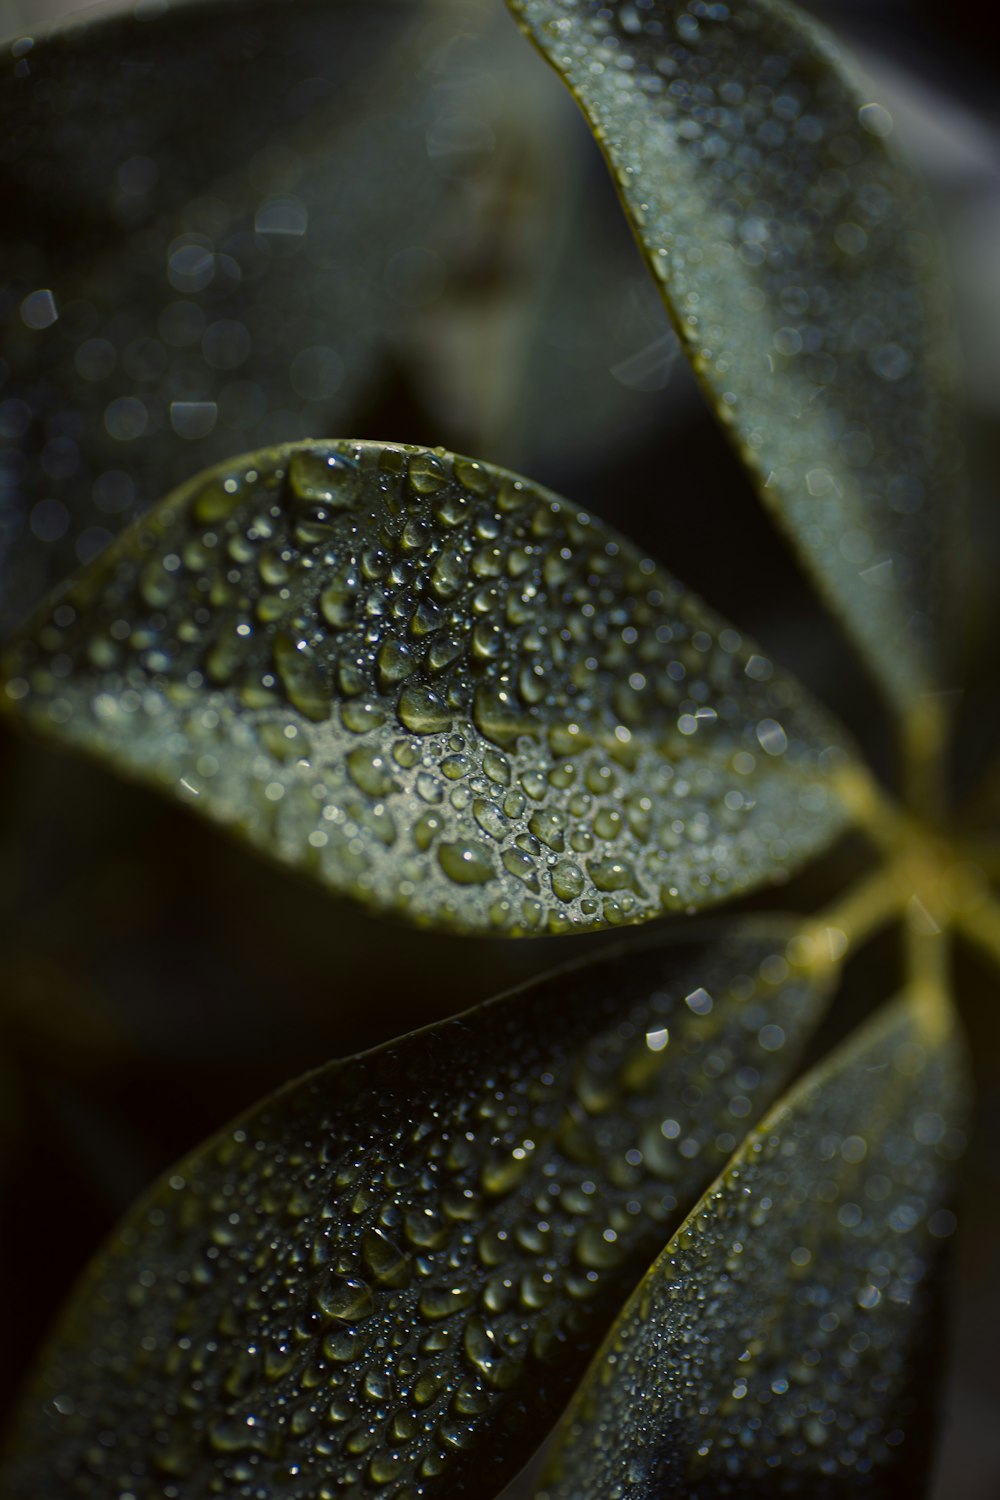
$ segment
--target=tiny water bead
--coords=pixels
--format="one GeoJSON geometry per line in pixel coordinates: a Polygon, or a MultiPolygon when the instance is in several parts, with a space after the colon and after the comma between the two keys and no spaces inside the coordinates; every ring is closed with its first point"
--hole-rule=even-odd
{"type": "Polygon", "coordinates": [[[841,735],[804,692],[624,539],[544,490],[487,465],[400,445],[339,442],[274,448],[211,471],[166,499],[103,554],[5,653],[3,703],[37,727],[101,755],[187,800],[272,855],[378,907],[399,909],[414,920],[511,934],[634,922],[668,909],[702,907],[786,874],[837,834],[847,818],[836,792],[836,773],[847,758],[841,735]]]}
{"type": "Polygon", "coordinates": [[[176,1167],[131,1214],[89,1271],[41,1363],[39,1379],[16,1415],[16,1447],[0,1481],[9,1500],[99,1500],[125,1492],[140,1500],[186,1500],[195,1492],[241,1500],[435,1496],[494,1494],[544,1435],[616,1306],[733,1147],[732,1120],[757,1117],[785,1083],[819,1014],[830,980],[789,967],[796,927],[773,920],[667,944],[630,945],[347,1063],[334,1063],[279,1092],[176,1167]],[[765,1033],[778,1026],[782,1047],[765,1046],[765,1033]]]}
{"type": "Polygon", "coordinates": [[[922,1409],[924,1379],[939,1356],[934,1344],[935,1275],[942,1241],[955,1226],[946,1204],[964,1137],[961,1129],[967,1085],[956,1037],[925,1028],[917,1006],[901,1001],[881,1013],[812,1073],[749,1138],[654,1264],[620,1317],[571,1408],[538,1500],[688,1500],[692,1496],[813,1495],[830,1500],[848,1493],[871,1497],[920,1492],[926,1480],[930,1426],[922,1409]]]}

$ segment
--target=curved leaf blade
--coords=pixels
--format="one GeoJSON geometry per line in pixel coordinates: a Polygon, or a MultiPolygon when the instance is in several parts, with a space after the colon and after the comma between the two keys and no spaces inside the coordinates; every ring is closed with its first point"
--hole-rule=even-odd
{"type": "Polygon", "coordinates": [[[668,908],[698,908],[778,877],[823,846],[846,820],[833,775],[844,759],[834,728],[795,685],[624,539],[529,482],[472,460],[384,443],[342,443],[272,449],[200,477],[169,498],[101,557],[5,654],[6,700],[36,725],[170,791],[292,866],[311,870],[330,887],[421,921],[515,934],[641,920],[668,908]]]}
{"type": "Polygon", "coordinates": [[[546,1500],[586,1500],[618,1493],[625,1500],[659,1500],[724,1493],[731,1495],[898,1495],[899,1469],[925,1477],[928,1427],[920,1412],[918,1354],[934,1299],[931,1279],[942,1242],[955,1225],[947,1205],[954,1161],[961,1149],[967,1090],[958,1040],[929,1024],[916,1003],[904,1000],[890,1006],[802,1082],[752,1134],[655,1263],[612,1330],[568,1416],[543,1489],[546,1500]]]}
{"type": "Polygon", "coordinates": [[[833,967],[798,971],[787,960],[795,925],[772,920],[607,954],[346,1063],[332,1063],[266,1100],[180,1164],[133,1210],[87,1272],[44,1355],[38,1378],[12,1423],[4,1493],[14,1500],[55,1492],[88,1500],[122,1486],[142,1500],[176,1493],[310,1497],[371,1491],[387,1495],[492,1494],[544,1434],[616,1305],[682,1211],[726,1159],[736,1136],[780,1088],[823,1005],[833,967]]]}
{"type": "Polygon", "coordinates": [[[828,35],[780,0],[752,0],[708,10],[672,0],[636,7],[627,0],[508,0],[522,26],[575,94],[611,166],[633,228],[659,281],[688,357],[759,487],[901,710],[939,677],[951,507],[958,491],[953,356],[931,225],[918,193],[887,139],[893,122],[828,35]]]}

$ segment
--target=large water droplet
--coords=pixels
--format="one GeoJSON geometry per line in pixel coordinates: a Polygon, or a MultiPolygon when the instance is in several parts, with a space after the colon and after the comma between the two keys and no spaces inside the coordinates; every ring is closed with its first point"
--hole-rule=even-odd
{"type": "Polygon", "coordinates": [[[287,495],[292,502],[321,503],[335,509],[348,509],[356,502],[361,489],[361,474],[357,463],[341,454],[313,450],[296,452],[290,460],[287,478],[287,495]]]}
{"type": "Polygon", "coordinates": [[[381,1230],[376,1228],[367,1232],[362,1241],[362,1254],[366,1265],[380,1285],[393,1288],[400,1288],[408,1284],[411,1274],[410,1257],[401,1249],[381,1230]]]}
{"type": "Polygon", "coordinates": [[[366,1283],[361,1280],[335,1277],[329,1285],[320,1289],[316,1295],[316,1305],[322,1316],[333,1321],[352,1323],[359,1322],[370,1316],[374,1309],[374,1302],[371,1290],[366,1283]]]}
{"type": "Polygon", "coordinates": [[[445,873],[457,884],[482,884],[494,878],[496,873],[490,852],[484,845],[470,841],[443,843],[438,850],[438,858],[445,873]]]}
{"type": "Polygon", "coordinates": [[[409,461],[408,472],[410,486],[419,495],[423,496],[435,493],[447,480],[447,472],[441,460],[430,452],[422,452],[412,456],[409,461]]]}
{"type": "Polygon", "coordinates": [[[425,686],[409,685],[403,689],[399,700],[398,711],[401,722],[414,733],[429,734],[446,730],[451,727],[454,716],[442,698],[430,688],[425,686]]]}
{"type": "Polygon", "coordinates": [[[274,662],[283,687],[290,702],[309,718],[317,722],[326,721],[332,709],[332,695],[321,665],[312,649],[303,641],[294,639],[283,630],[275,636],[273,647],[274,662]]]}

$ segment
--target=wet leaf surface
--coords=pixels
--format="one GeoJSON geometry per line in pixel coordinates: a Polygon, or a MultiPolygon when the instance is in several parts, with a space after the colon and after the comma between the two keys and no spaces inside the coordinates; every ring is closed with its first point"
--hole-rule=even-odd
{"type": "Polygon", "coordinates": [[[947,1206],[967,1102],[967,1083],[956,1039],[927,1024],[915,1004],[901,1001],[881,1012],[805,1080],[753,1133],[650,1270],[613,1329],[572,1407],[539,1499],[701,1500],[709,1496],[881,1496],[920,1493],[927,1475],[931,1396],[941,1363],[928,1370],[921,1347],[935,1312],[934,1270],[955,1220],[947,1206]]]}
{"type": "Polygon", "coordinates": [[[399,909],[412,920],[494,932],[566,931],[649,918],[665,909],[702,907],[782,877],[841,832],[847,818],[835,780],[848,758],[836,729],[789,678],[623,538],[530,482],[471,460],[399,445],[345,443],[275,448],[203,475],[160,504],[53,601],[4,655],[5,703],[34,726],[162,787],[279,859],[377,907],[399,909]]]}
{"type": "Polygon", "coordinates": [[[625,1290],[787,1077],[823,1006],[831,968],[804,973],[789,965],[790,921],[689,931],[681,940],[616,950],[354,1060],[330,1064],[269,1098],[174,1168],[131,1213],[87,1272],[43,1357],[37,1382],[14,1419],[4,1493],[15,1500],[47,1494],[94,1498],[125,1490],[142,1500],[221,1493],[234,1497],[342,1495],[493,1494],[544,1434],[625,1290]]]}
{"type": "Polygon", "coordinates": [[[576,95],[611,165],[637,236],[669,304],[683,345],[726,428],[813,572],[868,654],[890,696],[903,708],[938,675],[949,593],[946,544],[958,493],[950,344],[937,255],[926,212],[891,140],[893,121],[830,38],[788,6],[768,0],[711,8],[659,0],[639,7],[625,0],[509,0],[516,16],[576,95]]]}

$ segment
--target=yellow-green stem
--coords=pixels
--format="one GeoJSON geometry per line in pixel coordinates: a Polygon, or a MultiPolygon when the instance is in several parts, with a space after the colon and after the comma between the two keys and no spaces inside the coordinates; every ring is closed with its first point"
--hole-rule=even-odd
{"type": "Polygon", "coordinates": [[[939,694],[925,693],[918,699],[901,724],[902,788],[905,803],[920,819],[939,826],[945,817],[945,758],[950,730],[950,716],[946,707],[946,699],[939,694]]]}
{"type": "Polygon", "coordinates": [[[955,913],[955,925],[960,934],[980,949],[1000,968],[1000,903],[992,896],[984,895],[977,902],[962,909],[955,913]]]}
{"type": "Polygon", "coordinates": [[[926,1032],[932,1037],[942,1036],[951,1025],[950,978],[950,938],[946,927],[942,926],[917,894],[912,894],[907,901],[905,922],[907,986],[926,1032]]]}
{"type": "Polygon", "coordinates": [[[882,788],[872,774],[862,764],[852,764],[838,774],[837,790],[848,809],[855,825],[875,846],[890,856],[896,856],[905,848],[927,840],[928,834],[919,821],[911,815],[882,788]]]}
{"type": "Polygon", "coordinates": [[[886,863],[856,883],[848,891],[811,920],[799,935],[791,955],[798,966],[814,970],[841,964],[865,941],[902,914],[908,894],[898,865],[886,863]]]}

